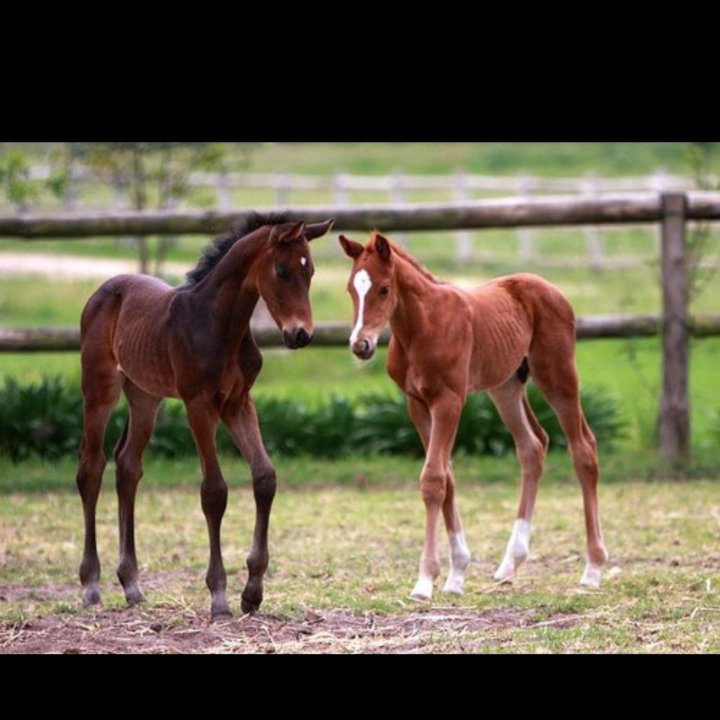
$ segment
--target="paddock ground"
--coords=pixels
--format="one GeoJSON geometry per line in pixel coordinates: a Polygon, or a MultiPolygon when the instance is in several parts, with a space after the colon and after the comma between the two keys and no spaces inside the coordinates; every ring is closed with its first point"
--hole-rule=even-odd
{"type": "Polygon", "coordinates": [[[513,586],[498,586],[491,575],[503,552],[514,515],[517,493],[512,457],[491,462],[463,457],[456,461],[460,505],[473,558],[462,599],[437,594],[429,605],[419,605],[407,597],[414,580],[423,535],[423,509],[416,483],[419,460],[379,459],[334,463],[281,461],[281,481],[271,528],[271,559],[262,611],[254,617],[240,615],[239,601],[253,521],[252,498],[242,461],[229,459],[223,464],[232,489],[222,534],[233,620],[212,625],[204,579],[207,550],[205,524],[199,504],[196,462],[149,461],[138,498],[137,545],[146,604],[128,610],[113,575],[116,558],[116,506],[110,465],[97,512],[104,606],[95,612],[82,609],[76,575],[82,547],[81,505],[72,488],[73,463],[2,465],[0,492],[0,653],[204,653],[416,653],[443,652],[586,653],[705,653],[720,652],[720,493],[713,477],[681,481],[652,479],[610,470],[600,494],[605,536],[611,556],[600,591],[581,590],[576,584],[582,571],[584,538],[580,493],[563,456],[551,456],[540,491],[530,557],[513,586]],[[14,485],[24,481],[28,490],[20,492],[7,485],[10,474],[14,485]]]}

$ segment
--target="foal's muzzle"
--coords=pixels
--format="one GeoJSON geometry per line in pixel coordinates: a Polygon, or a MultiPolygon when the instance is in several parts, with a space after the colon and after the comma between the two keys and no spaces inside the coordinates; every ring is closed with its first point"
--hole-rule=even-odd
{"type": "Polygon", "coordinates": [[[376,344],[371,342],[365,338],[357,340],[352,346],[352,352],[359,358],[363,360],[369,360],[373,355],[376,348],[376,344]]]}
{"type": "Polygon", "coordinates": [[[305,328],[300,327],[289,330],[283,330],[283,340],[286,346],[291,349],[298,349],[307,346],[311,341],[313,336],[307,332],[305,328]]]}

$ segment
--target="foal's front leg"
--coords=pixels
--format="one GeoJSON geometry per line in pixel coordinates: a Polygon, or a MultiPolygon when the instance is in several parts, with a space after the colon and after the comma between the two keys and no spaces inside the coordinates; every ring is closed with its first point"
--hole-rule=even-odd
{"type": "Polygon", "coordinates": [[[232,616],[228,606],[226,595],[226,575],[221,552],[221,524],[227,503],[228,489],[220,470],[215,447],[215,436],[219,419],[218,414],[212,402],[203,400],[186,401],[188,419],[200,457],[203,475],[201,490],[202,508],[205,515],[209,533],[210,555],[209,565],[205,581],[211,593],[211,612],[213,620],[232,616]]]}
{"type": "MultiPolygon", "coordinates": [[[[455,497],[455,481],[452,468],[452,463],[448,462],[446,473],[446,479],[445,498],[443,502],[442,509],[448,535],[450,571],[442,592],[461,595],[464,591],[465,571],[471,560],[471,554],[468,547],[455,497]]],[[[426,453],[428,449],[432,423],[430,413],[426,404],[418,398],[408,395],[407,400],[410,417],[419,435],[426,453]]]]}
{"type": "Polygon", "coordinates": [[[445,390],[430,404],[431,428],[425,463],[421,475],[421,492],[426,508],[426,521],[425,542],[420,562],[418,580],[411,594],[412,599],[427,601],[432,597],[433,585],[440,572],[440,567],[437,540],[437,531],[439,515],[447,496],[447,473],[464,400],[451,390],[445,390]]]}
{"type": "Polygon", "coordinates": [[[269,562],[268,539],[269,522],[272,505],[276,489],[276,473],[264,447],[254,402],[250,395],[246,394],[236,403],[228,403],[223,413],[223,419],[236,444],[251,467],[254,497],[256,506],[256,519],[252,547],[247,559],[248,581],[242,594],[242,610],[246,613],[257,611],[263,599],[263,578],[269,562]]]}

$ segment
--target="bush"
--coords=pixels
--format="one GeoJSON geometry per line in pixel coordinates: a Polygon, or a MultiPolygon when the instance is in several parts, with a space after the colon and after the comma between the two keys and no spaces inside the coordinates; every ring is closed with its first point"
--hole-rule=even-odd
{"type": "MultiPolygon", "coordinates": [[[[408,415],[405,398],[400,394],[372,393],[352,401],[334,396],[328,402],[310,404],[302,401],[260,397],[256,401],[263,437],[269,453],[290,456],[303,454],[332,458],[355,451],[370,453],[423,455],[422,445],[408,415]]],[[[0,454],[16,462],[32,457],[54,458],[77,453],[82,435],[82,395],[77,385],[68,385],[59,377],[43,379],[39,384],[21,385],[9,377],[0,391],[0,454]]],[[[455,447],[469,454],[501,455],[515,450],[512,439],[487,394],[470,396],[463,411],[455,447]]],[[[195,447],[182,403],[169,399],[159,410],[157,426],[150,445],[153,452],[170,457],[195,454],[195,447]]],[[[618,411],[617,401],[605,392],[596,389],[583,392],[583,407],[600,445],[606,449],[623,436],[626,426],[618,411]]],[[[566,442],[555,415],[537,390],[531,385],[528,396],[539,420],[549,434],[551,448],[565,448],[566,442]]],[[[124,427],[127,410],[124,400],[110,418],[105,445],[106,453],[109,457],[124,427]]],[[[228,432],[221,426],[217,441],[220,452],[237,452],[228,432]]]]}

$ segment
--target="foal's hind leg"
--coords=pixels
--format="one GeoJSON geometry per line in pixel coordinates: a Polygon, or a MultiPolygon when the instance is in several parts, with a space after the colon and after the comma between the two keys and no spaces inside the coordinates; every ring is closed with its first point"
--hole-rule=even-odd
{"type": "Polygon", "coordinates": [[[521,496],[516,520],[503,559],[494,576],[496,580],[503,582],[512,582],[518,568],[528,557],[532,517],[540,478],[543,468],[545,454],[549,438],[536,419],[527,401],[524,384],[515,376],[505,384],[488,392],[495,404],[503,421],[511,432],[515,443],[517,456],[521,466],[521,496]]]}
{"type": "Polygon", "coordinates": [[[84,549],[79,574],[83,589],[83,605],[87,606],[99,603],[101,599],[99,589],[100,565],[96,542],[96,507],[103,475],[106,464],[103,445],[108,420],[117,402],[121,386],[121,377],[114,367],[114,363],[103,371],[101,363],[95,364],[91,359],[83,358],[83,393],[84,397],[83,438],[80,450],[79,468],[76,478],[77,486],[82,499],[85,527],[84,549]]]}
{"type": "Polygon", "coordinates": [[[227,403],[223,410],[223,420],[228,428],[237,446],[249,464],[251,469],[256,510],[256,517],[252,548],[247,559],[248,581],[242,594],[241,605],[243,612],[248,613],[256,611],[263,600],[263,578],[269,562],[268,537],[269,523],[272,505],[276,489],[276,473],[263,444],[254,402],[249,394],[245,394],[239,401],[227,403]]]}
{"type": "MultiPolygon", "coordinates": [[[[455,481],[452,469],[452,462],[449,460],[446,471],[446,491],[442,509],[448,536],[450,569],[449,575],[443,588],[443,592],[454,594],[462,594],[464,587],[465,571],[471,559],[455,497],[455,481]]],[[[409,415],[418,432],[426,452],[428,448],[431,428],[431,416],[425,402],[408,394],[407,398],[409,415]]]]}
{"type": "Polygon", "coordinates": [[[129,417],[122,437],[115,450],[116,472],[116,487],[119,506],[119,562],[117,574],[123,587],[128,604],[133,605],[144,600],[137,583],[138,575],[134,535],[134,510],[136,490],[143,473],[142,458],[155,426],[157,411],[161,400],[142,391],[127,378],[123,386],[129,405],[129,417]]]}
{"type": "Polygon", "coordinates": [[[599,476],[596,440],[586,421],[580,402],[577,372],[571,346],[569,352],[562,352],[559,348],[556,353],[548,354],[533,353],[530,358],[531,371],[538,387],[543,393],[557,415],[562,428],[567,438],[575,470],[582,488],[587,538],[587,563],[580,584],[599,588],[601,577],[601,569],[607,560],[608,554],[604,544],[599,515],[597,488],[599,476]]]}

